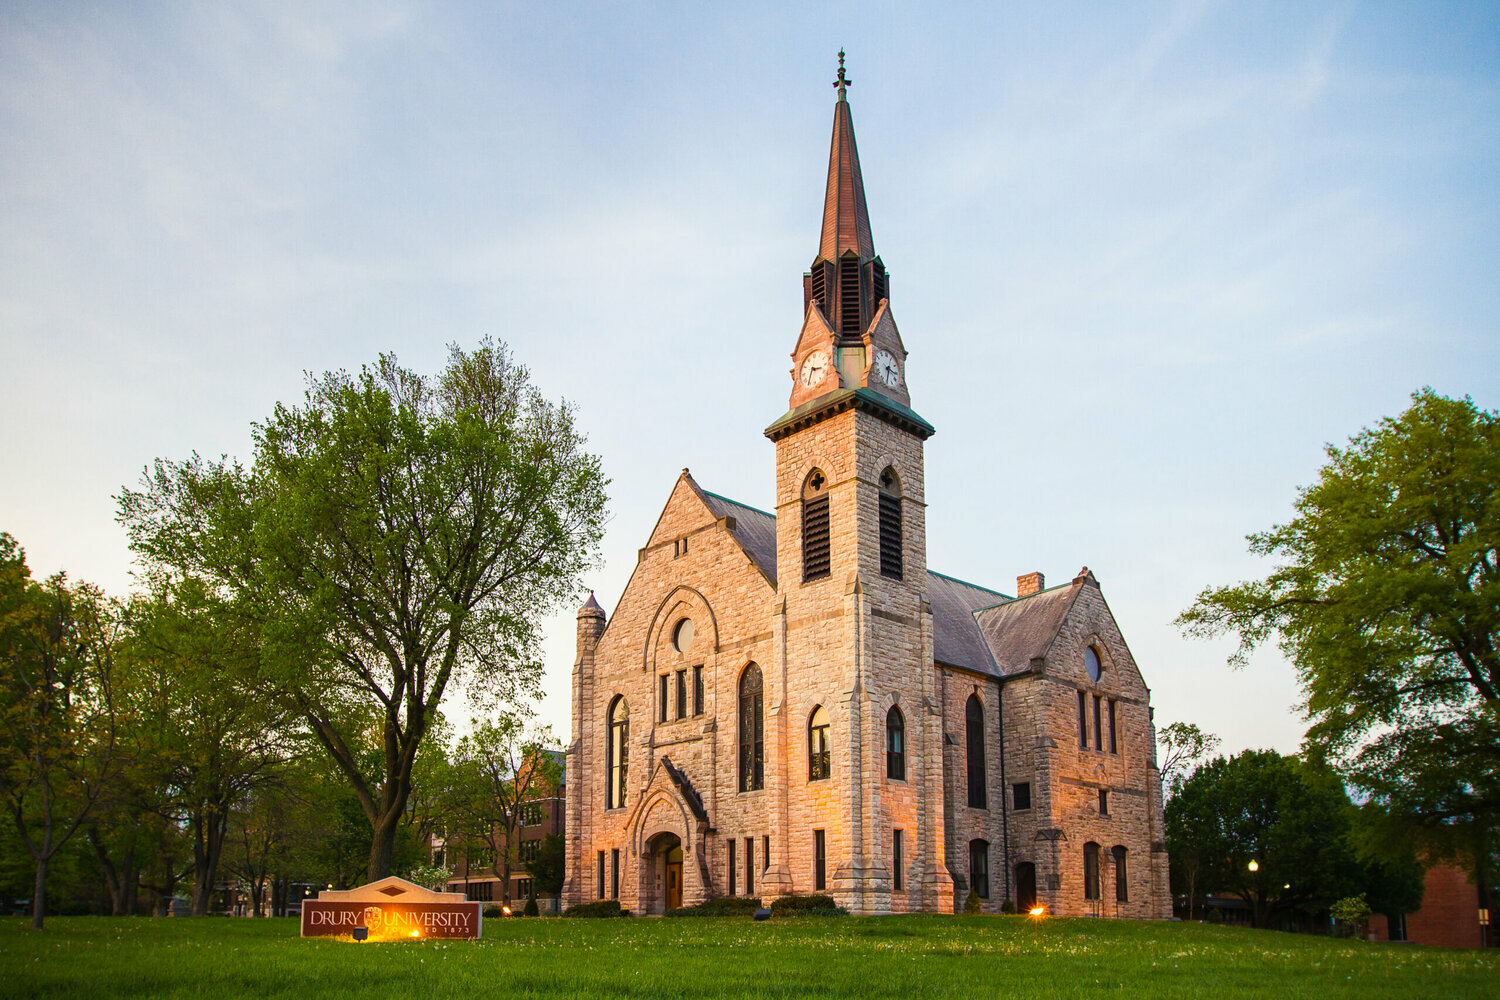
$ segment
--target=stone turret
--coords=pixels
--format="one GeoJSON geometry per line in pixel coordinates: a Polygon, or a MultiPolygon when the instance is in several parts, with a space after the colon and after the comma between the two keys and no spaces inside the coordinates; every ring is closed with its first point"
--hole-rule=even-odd
{"type": "Polygon", "coordinates": [[[591,591],[587,600],[577,613],[577,651],[580,655],[594,649],[607,624],[607,616],[591,591]]]}

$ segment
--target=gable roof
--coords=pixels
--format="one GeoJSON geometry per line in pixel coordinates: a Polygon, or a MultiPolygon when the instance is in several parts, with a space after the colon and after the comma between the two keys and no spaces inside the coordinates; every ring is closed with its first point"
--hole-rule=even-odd
{"type": "MultiPolygon", "coordinates": [[[[993,675],[1001,672],[976,618],[976,612],[1010,600],[1006,595],[994,590],[930,571],[928,575],[928,597],[933,610],[934,657],[938,662],[993,675]]],[[[733,518],[732,535],[773,585],[776,581],[776,516],[700,488],[700,492],[715,516],[733,518]]]]}
{"type": "Polygon", "coordinates": [[[997,666],[976,619],[975,611],[1009,599],[1001,593],[928,570],[928,595],[933,614],[934,658],[939,662],[991,674],[997,673],[997,666]]]}
{"type": "Polygon", "coordinates": [[[716,518],[731,517],[735,525],[731,528],[731,534],[774,587],[776,583],[776,519],[774,515],[699,488],[700,493],[716,518]]]}
{"type": "Polygon", "coordinates": [[[1001,676],[1027,672],[1033,658],[1045,656],[1072,606],[1082,585],[1080,579],[1069,583],[1041,591],[978,611],[974,616],[1001,676]]]}

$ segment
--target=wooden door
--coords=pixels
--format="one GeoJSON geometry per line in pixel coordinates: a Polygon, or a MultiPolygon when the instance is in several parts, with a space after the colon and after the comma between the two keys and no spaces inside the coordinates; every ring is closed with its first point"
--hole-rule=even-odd
{"type": "Polygon", "coordinates": [[[665,905],[668,910],[682,906],[683,851],[679,845],[667,853],[666,866],[665,905]]]}

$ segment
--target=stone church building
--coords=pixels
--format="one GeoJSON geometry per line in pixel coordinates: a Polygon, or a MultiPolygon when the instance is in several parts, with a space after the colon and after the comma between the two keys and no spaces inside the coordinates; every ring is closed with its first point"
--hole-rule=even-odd
{"type": "Polygon", "coordinates": [[[711,493],[682,471],[611,617],[592,597],[578,614],[567,803],[567,905],[611,897],[639,915],[726,895],[776,896],[824,892],[855,913],[961,911],[972,891],[986,912],[1041,906],[1055,914],[1158,918],[1170,916],[1161,792],[1148,690],[1095,578],[1086,568],[1063,585],[1047,588],[1039,572],[1017,578],[1014,597],[927,569],[924,443],[935,429],[915,411],[885,268],[874,250],[844,74],[840,68],[820,244],[804,285],[805,312],[793,351],[788,409],[763,431],[776,447],[775,514],[711,493]]]}

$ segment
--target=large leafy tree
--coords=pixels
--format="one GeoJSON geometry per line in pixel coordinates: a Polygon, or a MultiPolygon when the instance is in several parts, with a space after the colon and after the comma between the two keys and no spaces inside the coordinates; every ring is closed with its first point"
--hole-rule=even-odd
{"type": "Polygon", "coordinates": [[[1465,399],[1448,399],[1425,389],[1413,395],[1410,409],[1354,436],[1345,448],[1330,445],[1317,481],[1299,491],[1292,520],[1249,537],[1251,551],[1277,561],[1265,579],[1204,590],[1177,621],[1191,636],[1237,635],[1240,643],[1230,663],[1240,666],[1250,651],[1273,639],[1296,667],[1303,691],[1310,750],[1340,764],[1351,783],[1424,836],[1430,853],[1482,856],[1500,817],[1500,481],[1500,418],[1465,399]]]}
{"type": "Polygon", "coordinates": [[[341,372],[310,380],[303,406],[280,406],[255,430],[252,468],[226,460],[158,461],[138,489],[122,491],[119,510],[136,552],[147,561],[207,580],[260,630],[263,650],[257,677],[268,695],[299,714],[348,782],[372,830],[367,877],[388,875],[418,753],[444,694],[456,683],[496,703],[535,695],[539,676],[538,619],[576,593],[580,574],[593,559],[602,530],[605,479],[575,426],[571,408],[545,400],[503,346],[485,343],[472,353],[453,348],[445,370],[433,379],[402,368],[389,354],[354,377],[341,372]]]}
{"type": "Polygon", "coordinates": [[[1262,927],[1279,914],[1320,912],[1337,899],[1364,890],[1363,876],[1349,835],[1354,810],[1337,779],[1275,752],[1250,750],[1231,758],[1218,757],[1200,766],[1182,783],[1164,811],[1167,841],[1177,886],[1192,899],[1201,891],[1235,895],[1250,905],[1255,926],[1262,927]]]}
{"type": "Polygon", "coordinates": [[[223,604],[196,578],[154,580],[149,593],[132,601],[127,612],[131,633],[123,648],[131,675],[137,743],[152,784],[164,791],[164,810],[189,831],[193,855],[192,915],[207,916],[218,879],[234,807],[259,789],[276,783],[295,747],[294,718],[275,700],[261,697],[245,682],[257,674],[260,656],[259,633],[246,623],[246,616],[223,604]]]}
{"type": "Polygon", "coordinates": [[[0,796],[34,865],[33,928],[42,929],[47,907],[48,865],[84,824],[112,784],[117,770],[120,720],[115,661],[119,627],[117,610],[98,589],[85,584],[70,585],[61,573],[40,583],[32,579],[22,550],[12,536],[0,532],[0,796]]]}

